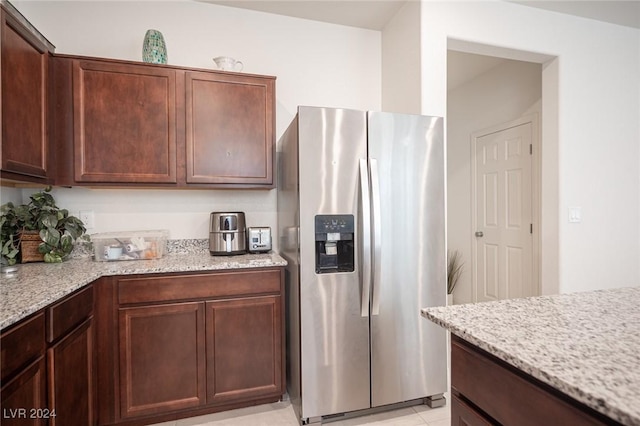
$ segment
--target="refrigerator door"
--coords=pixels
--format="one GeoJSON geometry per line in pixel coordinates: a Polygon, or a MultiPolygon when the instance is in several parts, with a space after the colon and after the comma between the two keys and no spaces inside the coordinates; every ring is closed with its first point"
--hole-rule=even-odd
{"type": "Polygon", "coordinates": [[[385,405],[444,393],[447,389],[446,342],[445,330],[420,317],[420,308],[446,304],[445,206],[443,124],[442,118],[370,112],[368,116],[369,148],[374,223],[379,222],[380,229],[374,230],[374,270],[371,324],[371,360],[372,406],[385,405]]]}
{"type": "Polygon", "coordinates": [[[359,277],[362,272],[360,252],[355,253],[354,272],[316,273],[315,216],[320,215],[353,215],[355,222],[355,242],[362,242],[361,221],[358,208],[361,202],[360,159],[366,159],[366,113],[357,111],[308,107],[300,107],[298,112],[299,152],[300,245],[300,329],[302,418],[310,418],[368,408],[370,404],[369,349],[369,316],[362,316],[361,284],[359,277]]]}

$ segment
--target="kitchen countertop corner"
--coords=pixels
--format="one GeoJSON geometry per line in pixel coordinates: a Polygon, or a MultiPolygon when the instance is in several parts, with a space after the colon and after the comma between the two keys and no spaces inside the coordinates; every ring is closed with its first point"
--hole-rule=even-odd
{"type": "Polygon", "coordinates": [[[422,316],[449,330],[453,334],[471,343],[513,366],[601,413],[626,425],[640,425],[640,302],[640,287],[624,288],[449,306],[424,308],[420,311],[422,316]]]}

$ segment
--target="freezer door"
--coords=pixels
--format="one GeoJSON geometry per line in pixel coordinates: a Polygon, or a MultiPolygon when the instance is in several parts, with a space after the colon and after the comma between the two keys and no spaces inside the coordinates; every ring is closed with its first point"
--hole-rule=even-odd
{"type": "Polygon", "coordinates": [[[429,306],[446,305],[446,279],[443,123],[441,118],[370,112],[368,116],[369,142],[369,160],[371,172],[374,225],[378,223],[379,229],[374,230],[374,272],[371,323],[371,356],[372,406],[385,405],[443,393],[447,390],[446,369],[446,335],[445,330],[420,317],[420,309],[429,306]]]}
{"type": "MultiPolygon", "coordinates": [[[[362,316],[361,286],[359,277],[361,273],[361,253],[356,252],[353,272],[316,273],[315,217],[319,215],[352,215],[355,220],[355,241],[361,246],[362,233],[359,209],[360,198],[359,159],[366,159],[366,113],[358,111],[307,107],[300,107],[298,112],[299,150],[300,238],[300,325],[302,418],[310,418],[368,408],[370,404],[369,351],[369,321],[367,308],[362,316]]],[[[365,308],[369,300],[364,300],[365,308]]]]}

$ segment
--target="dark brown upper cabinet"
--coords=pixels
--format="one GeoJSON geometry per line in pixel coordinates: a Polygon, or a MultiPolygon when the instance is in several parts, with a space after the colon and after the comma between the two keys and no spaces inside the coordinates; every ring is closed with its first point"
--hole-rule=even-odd
{"type": "Polygon", "coordinates": [[[49,61],[54,48],[11,4],[3,1],[0,5],[0,38],[1,110],[1,160],[2,178],[43,183],[50,183],[52,175],[48,134],[48,113],[49,61]]]}
{"type": "Polygon", "coordinates": [[[275,146],[274,123],[274,100],[275,78],[245,74],[199,70],[135,62],[57,55],[53,61],[53,75],[56,118],[55,139],[61,160],[57,164],[57,183],[61,185],[186,187],[195,188],[274,188],[273,161],[275,146]]]}
{"type": "Polygon", "coordinates": [[[272,164],[273,160],[274,134],[273,123],[274,79],[256,76],[244,76],[236,74],[193,72],[186,72],[186,181],[190,184],[243,184],[273,186],[272,164]]]}
{"type": "Polygon", "coordinates": [[[176,183],[176,70],[167,68],[75,59],[72,63],[73,81],[73,109],[74,169],[76,182],[130,183],[176,183]]]}

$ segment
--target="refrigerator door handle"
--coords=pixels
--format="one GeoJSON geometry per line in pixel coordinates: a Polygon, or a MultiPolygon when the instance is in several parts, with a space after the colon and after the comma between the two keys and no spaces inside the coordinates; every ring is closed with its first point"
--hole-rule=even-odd
{"type": "Polygon", "coordinates": [[[362,216],[362,227],[363,231],[362,244],[362,279],[361,306],[361,317],[369,317],[369,306],[371,282],[371,210],[370,200],[369,179],[367,163],[367,159],[360,159],[359,164],[361,188],[362,216]]]}
{"type": "Polygon", "coordinates": [[[372,158],[370,160],[371,192],[373,211],[373,249],[374,253],[373,260],[373,286],[372,308],[371,315],[379,315],[380,297],[381,271],[381,254],[382,250],[381,229],[381,216],[380,193],[379,175],[378,168],[378,163],[376,159],[372,158]]]}

